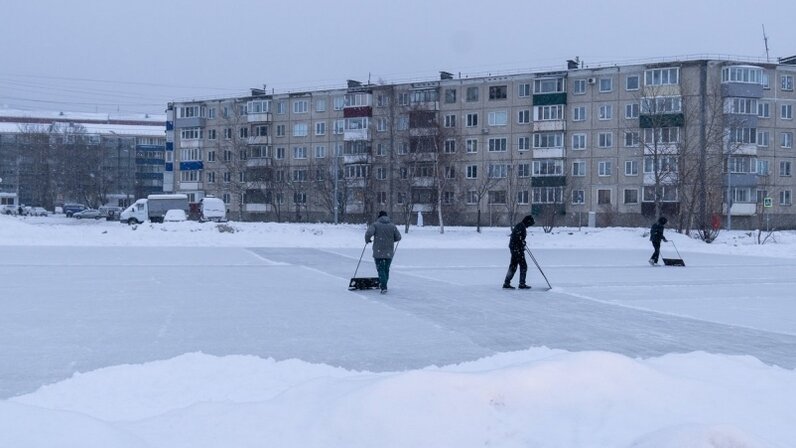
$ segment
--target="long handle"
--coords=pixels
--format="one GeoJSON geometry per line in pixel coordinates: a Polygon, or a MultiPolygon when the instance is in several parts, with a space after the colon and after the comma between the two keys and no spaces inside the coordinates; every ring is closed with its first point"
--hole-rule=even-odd
{"type": "Polygon", "coordinates": [[[675,249],[678,255],[678,258],[682,259],[682,257],[679,252],[679,251],[673,241],[670,240],[670,241],[675,249]]]}
{"type": "Polygon", "coordinates": [[[366,248],[368,243],[366,242],[364,246],[358,261],[357,266],[355,270],[354,275],[351,277],[356,277],[357,272],[364,254],[364,252],[366,248]]]}
{"type": "Polygon", "coordinates": [[[530,250],[526,245],[525,250],[527,251],[537,268],[540,272],[547,283],[549,288],[552,289],[552,287],[550,283],[539,264],[530,250]]]}

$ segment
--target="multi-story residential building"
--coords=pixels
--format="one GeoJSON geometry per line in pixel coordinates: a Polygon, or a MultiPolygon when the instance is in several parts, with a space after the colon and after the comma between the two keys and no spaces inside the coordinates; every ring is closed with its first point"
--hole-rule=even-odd
{"type": "Polygon", "coordinates": [[[531,211],[547,224],[646,225],[654,215],[665,214],[684,228],[702,228],[718,225],[751,228],[762,226],[796,227],[792,201],[794,182],[792,175],[796,62],[792,57],[773,62],[697,57],[618,65],[588,66],[573,60],[560,70],[468,77],[442,72],[439,79],[413,83],[371,84],[349,81],[346,88],[285,93],[254,89],[248,97],[168,104],[165,190],[188,193],[194,202],[209,194],[223,198],[234,215],[242,219],[366,221],[383,208],[402,223],[423,212],[428,223],[442,218],[448,224],[504,225],[531,211]]]}
{"type": "Polygon", "coordinates": [[[95,207],[102,205],[124,206],[141,197],[163,191],[163,177],[165,146],[165,116],[132,115],[118,116],[105,114],[0,110],[0,192],[16,193],[20,204],[43,206],[51,210],[56,205],[66,202],[86,202],[95,207]]]}

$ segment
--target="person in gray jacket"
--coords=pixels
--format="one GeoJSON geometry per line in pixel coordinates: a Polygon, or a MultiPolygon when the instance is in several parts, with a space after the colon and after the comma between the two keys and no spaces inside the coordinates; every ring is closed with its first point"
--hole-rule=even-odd
{"type": "Polygon", "coordinates": [[[366,244],[373,242],[373,256],[377,269],[381,293],[384,294],[387,292],[387,285],[389,277],[389,270],[394,252],[394,243],[401,240],[401,235],[396,226],[393,224],[385,211],[379,211],[377,220],[369,226],[366,232],[365,237],[366,244]]]}

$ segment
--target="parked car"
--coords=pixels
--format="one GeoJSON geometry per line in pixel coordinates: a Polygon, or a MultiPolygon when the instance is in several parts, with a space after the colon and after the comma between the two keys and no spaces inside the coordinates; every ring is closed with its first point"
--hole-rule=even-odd
{"type": "Polygon", "coordinates": [[[31,216],[47,216],[50,214],[47,210],[42,207],[31,207],[31,211],[30,209],[29,214],[31,216]]]}
{"type": "Polygon", "coordinates": [[[180,209],[171,209],[166,212],[164,218],[164,222],[179,222],[187,220],[187,216],[184,210],[180,209]]]}
{"type": "Polygon", "coordinates": [[[84,210],[72,213],[72,216],[77,219],[93,219],[97,220],[103,218],[103,217],[100,211],[96,209],[84,209],[84,210]]]}
{"type": "Polygon", "coordinates": [[[0,213],[7,215],[17,215],[17,206],[15,205],[8,204],[6,205],[1,205],[0,208],[0,213]]]}
{"type": "Polygon", "coordinates": [[[62,207],[63,212],[67,217],[71,217],[77,212],[88,209],[86,205],[78,203],[65,203],[62,207]]]}

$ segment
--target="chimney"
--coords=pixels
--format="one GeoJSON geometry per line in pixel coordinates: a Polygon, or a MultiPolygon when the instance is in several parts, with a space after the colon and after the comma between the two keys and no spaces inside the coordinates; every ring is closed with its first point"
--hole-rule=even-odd
{"type": "Polygon", "coordinates": [[[440,76],[440,80],[449,80],[453,79],[453,74],[449,72],[445,71],[441,71],[439,72],[440,76]]]}
{"type": "Polygon", "coordinates": [[[571,59],[566,61],[567,63],[567,70],[571,70],[578,69],[579,67],[579,59],[577,56],[575,59],[571,59]]]}
{"type": "Polygon", "coordinates": [[[347,80],[347,84],[348,88],[352,88],[361,87],[362,83],[360,81],[352,80],[348,79],[350,80],[347,80]]]}

